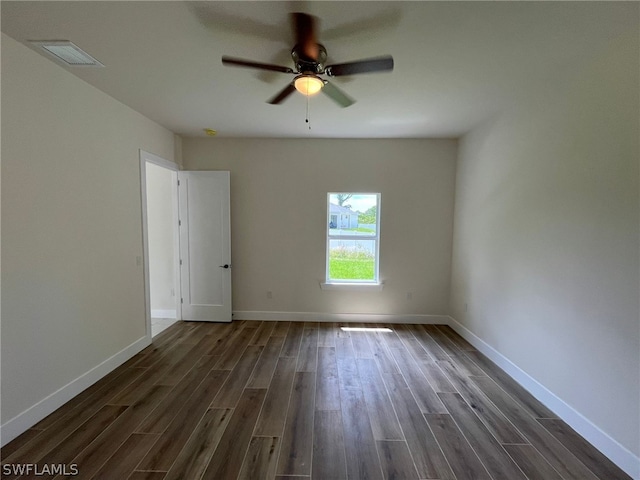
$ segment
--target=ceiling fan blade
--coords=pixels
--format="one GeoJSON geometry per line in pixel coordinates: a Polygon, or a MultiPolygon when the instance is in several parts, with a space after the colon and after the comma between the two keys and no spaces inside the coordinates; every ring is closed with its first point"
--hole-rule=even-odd
{"type": "Polygon", "coordinates": [[[295,73],[295,71],[288,67],[270,64],[262,63],[244,59],[226,56],[222,56],[222,61],[223,65],[228,66],[234,66],[258,69],[263,70],[274,71],[284,73],[295,73]]]}
{"type": "Polygon", "coordinates": [[[305,60],[317,61],[319,56],[319,50],[315,27],[316,21],[314,17],[305,13],[295,12],[291,14],[292,25],[295,35],[296,46],[299,46],[299,51],[306,57],[305,60]]]}
{"type": "Polygon", "coordinates": [[[275,104],[279,104],[284,100],[292,93],[296,90],[294,85],[295,84],[291,83],[288,85],[281,91],[275,96],[271,99],[267,101],[267,103],[277,105],[275,104]]]}
{"type": "Polygon", "coordinates": [[[392,71],[394,67],[393,57],[388,55],[374,58],[339,64],[327,66],[324,73],[330,76],[339,76],[386,71],[392,71]]]}
{"type": "Polygon", "coordinates": [[[321,91],[337,103],[344,108],[351,105],[356,102],[340,89],[333,84],[327,81],[324,81],[324,85],[321,91]]]}

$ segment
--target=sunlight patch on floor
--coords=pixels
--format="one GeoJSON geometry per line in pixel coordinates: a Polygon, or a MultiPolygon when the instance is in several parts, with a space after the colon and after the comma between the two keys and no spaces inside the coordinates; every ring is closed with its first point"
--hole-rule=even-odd
{"type": "Polygon", "coordinates": [[[388,328],[382,327],[346,327],[342,326],[340,330],[347,331],[368,332],[392,332],[392,330],[388,328]]]}

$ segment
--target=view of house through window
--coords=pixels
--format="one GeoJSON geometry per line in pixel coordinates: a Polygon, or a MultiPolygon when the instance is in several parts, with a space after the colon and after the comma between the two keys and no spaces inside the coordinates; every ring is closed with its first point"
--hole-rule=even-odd
{"type": "Polygon", "coordinates": [[[327,264],[327,282],[340,283],[378,283],[379,215],[380,193],[328,193],[327,264]]]}

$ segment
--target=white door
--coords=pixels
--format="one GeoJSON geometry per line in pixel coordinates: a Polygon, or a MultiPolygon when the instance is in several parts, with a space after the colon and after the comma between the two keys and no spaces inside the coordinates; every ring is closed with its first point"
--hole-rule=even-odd
{"type": "Polygon", "coordinates": [[[181,311],[183,320],[230,322],[232,317],[231,300],[231,259],[230,236],[230,172],[212,171],[180,171],[179,175],[179,233],[180,241],[181,311]]]}

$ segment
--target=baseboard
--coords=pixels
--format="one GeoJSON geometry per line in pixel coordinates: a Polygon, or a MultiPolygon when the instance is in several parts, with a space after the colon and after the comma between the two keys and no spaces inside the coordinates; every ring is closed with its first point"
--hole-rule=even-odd
{"type": "Polygon", "coordinates": [[[149,337],[144,336],[109,358],[59,389],[42,400],[0,426],[0,445],[3,446],[27,430],[103,377],[148,346],[151,342],[149,337]]]}
{"type": "Polygon", "coordinates": [[[596,448],[628,474],[635,480],[640,480],[640,458],[626,448],[561,399],[499,352],[452,317],[449,317],[449,326],[490,359],[533,395],[537,399],[556,414],[596,448]]]}
{"type": "Polygon", "coordinates": [[[233,311],[233,320],[287,321],[318,322],[346,322],[388,323],[405,324],[443,324],[448,325],[450,317],[446,315],[391,314],[347,313],[300,312],[258,311],[233,311]]]}
{"type": "Polygon", "coordinates": [[[177,318],[175,309],[170,310],[156,309],[152,309],[151,312],[151,317],[154,318],[168,318],[173,319],[177,318]]]}

